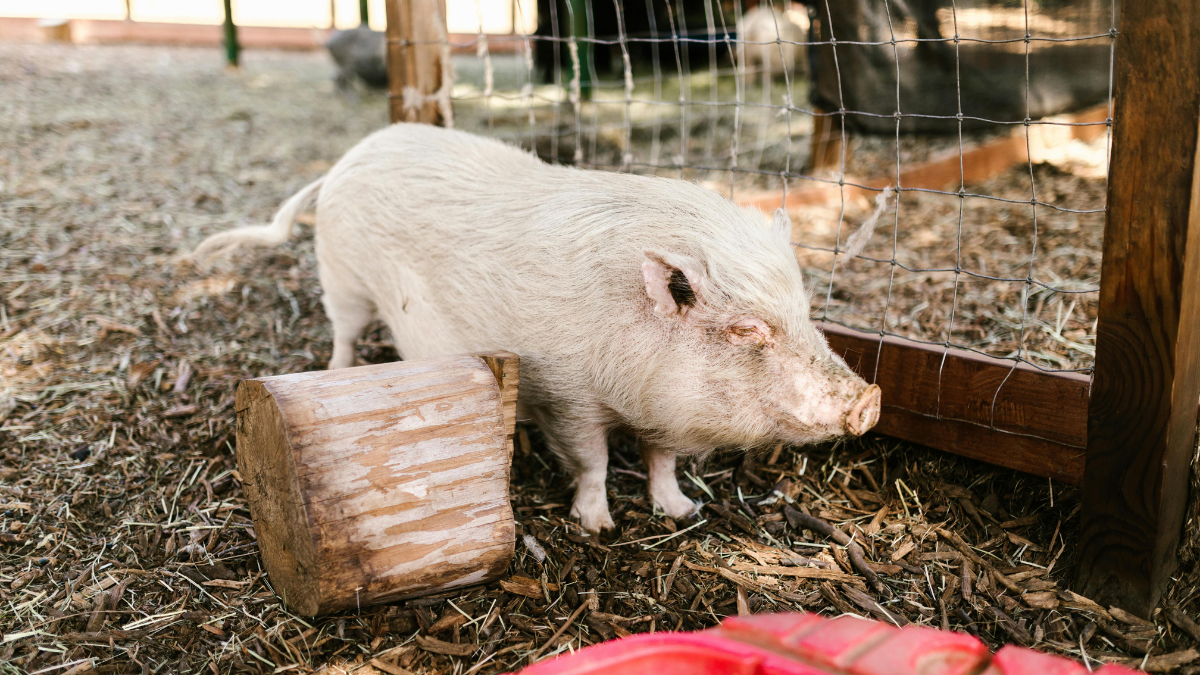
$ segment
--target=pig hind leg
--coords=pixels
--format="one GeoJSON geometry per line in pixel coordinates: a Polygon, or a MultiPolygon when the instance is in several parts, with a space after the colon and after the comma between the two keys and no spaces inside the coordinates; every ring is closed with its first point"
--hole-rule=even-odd
{"type": "Polygon", "coordinates": [[[326,268],[320,272],[323,288],[322,302],[333,327],[333,351],[329,366],[329,370],[352,367],[355,361],[355,343],[365,329],[375,317],[375,308],[373,302],[350,289],[333,274],[328,274],[326,268]]]}
{"type": "Polygon", "coordinates": [[[641,444],[642,456],[648,470],[649,491],[655,505],[670,517],[679,519],[689,517],[696,513],[698,506],[681,492],[676,476],[676,452],[642,439],[641,444]]]}

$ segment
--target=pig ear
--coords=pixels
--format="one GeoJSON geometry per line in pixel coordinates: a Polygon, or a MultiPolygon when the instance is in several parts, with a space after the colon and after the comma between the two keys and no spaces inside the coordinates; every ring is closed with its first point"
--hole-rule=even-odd
{"type": "Polygon", "coordinates": [[[660,316],[684,316],[693,307],[699,304],[703,288],[703,283],[699,268],[695,261],[683,256],[647,250],[642,267],[646,294],[654,303],[654,313],[660,316]]]}
{"type": "Polygon", "coordinates": [[[774,213],[773,221],[771,227],[772,233],[778,238],[790,244],[792,236],[792,224],[788,215],[783,208],[779,208],[774,213]]]}

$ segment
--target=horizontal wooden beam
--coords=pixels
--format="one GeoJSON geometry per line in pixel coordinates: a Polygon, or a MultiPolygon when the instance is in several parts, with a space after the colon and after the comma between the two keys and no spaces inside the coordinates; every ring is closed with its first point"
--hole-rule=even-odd
{"type": "Polygon", "coordinates": [[[1076,373],[1050,373],[1010,360],[988,357],[967,350],[927,345],[894,337],[859,332],[828,322],[821,326],[832,349],[866,380],[877,384],[883,389],[883,411],[875,431],[950,452],[1076,485],[1083,479],[1090,377],[1076,373]]]}
{"type": "MultiPolygon", "coordinates": [[[[810,182],[788,191],[786,197],[777,190],[738,195],[738,203],[770,212],[781,206],[792,212],[806,206],[835,204],[842,200],[872,200],[885,186],[930,190],[956,190],[963,185],[977,185],[1000,175],[1018,165],[1039,161],[1050,152],[1075,140],[1094,141],[1107,131],[1108,103],[1076,113],[1043,119],[1028,127],[1018,125],[1010,133],[973,148],[946,153],[937,158],[904,167],[898,176],[894,173],[869,178],[844,176],[844,186],[836,182],[810,182]]],[[[813,175],[820,169],[836,171],[840,160],[840,138],[835,117],[816,117],[813,140],[819,148],[813,153],[823,157],[821,166],[808,169],[813,175]]]]}

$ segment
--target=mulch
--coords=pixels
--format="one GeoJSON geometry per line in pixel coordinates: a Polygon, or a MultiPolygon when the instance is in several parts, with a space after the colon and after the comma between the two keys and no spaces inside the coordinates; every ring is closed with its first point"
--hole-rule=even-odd
{"type": "MultiPolygon", "coordinates": [[[[1116,661],[1158,672],[1200,673],[1200,581],[1193,547],[1150,622],[1071,592],[1080,498],[1075,488],[880,437],[805,449],[781,448],[759,455],[720,452],[679,472],[685,494],[706,504],[695,522],[677,522],[656,512],[646,498],[644,471],[628,438],[614,443],[607,482],[617,533],[597,541],[570,522],[568,481],[533,428],[521,427],[511,489],[518,528],[517,556],[501,580],[486,586],[313,619],[293,615],[280,603],[264,573],[234,460],[233,391],[239,379],[320,368],[331,354],[330,333],[321,308],[310,235],[275,250],[246,253],[211,271],[197,271],[179,258],[208,232],[267,219],[285,196],[319,174],[348,147],[385,120],[385,100],[367,91],[351,102],[332,94],[331,69],[321,55],[248,52],[242,73],[223,74],[217,50],[0,45],[0,402],[0,672],[10,673],[497,673],[627,634],[709,628],[728,615],[776,611],[854,614],[900,625],[919,624],[972,633],[993,647],[1013,642],[1097,664],[1116,661]]],[[[385,329],[377,326],[358,349],[366,363],[396,359],[385,329]]]]}

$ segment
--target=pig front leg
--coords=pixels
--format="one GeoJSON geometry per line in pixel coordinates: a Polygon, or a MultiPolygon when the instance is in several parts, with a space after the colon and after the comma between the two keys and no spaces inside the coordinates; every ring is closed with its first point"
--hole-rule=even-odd
{"type": "Polygon", "coordinates": [[[607,447],[606,441],[598,446],[589,447],[587,460],[580,463],[580,469],[575,478],[576,491],[570,515],[579,519],[581,526],[589,532],[598,533],[602,530],[610,530],[616,527],[609,510],[606,493],[607,447]]]}
{"type": "Polygon", "coordinates": [[[641,453],[648,470],[649,493],[655,505],[670,517],[677,519],[686,518],[695,514],[698,509],[698,505],[683,494],[676,479],[676,452],[653,443],[643,440],[641,444],[641,453]]]}
{"type": "Polygon", "coordinates": [[[596,419],[575,419],[568,423],[565,416],[551,417],[544,415],[545,411],[535,410],[534,414],[552,452],[557,455],[572,477],[576,491],[570,515],[578,520],[584,529],[594,534],[615,528],[609,509],[606,492],[606,478],[608,459],[608,425],[596,419]]]}

